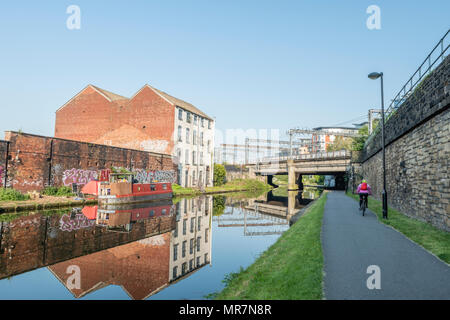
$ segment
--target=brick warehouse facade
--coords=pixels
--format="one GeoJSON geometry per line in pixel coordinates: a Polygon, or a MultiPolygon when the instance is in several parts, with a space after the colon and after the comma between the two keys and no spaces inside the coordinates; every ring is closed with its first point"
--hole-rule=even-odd
{"type": "Polygon", "coordinates": [[[191,104],[170,95],[153,87],[146,85],[130,98],[124,97],[89,84],[79,93],[56,111],[55,130],[55,137],[145,151],[170,154],[177,157],[175,161],[179,164],[178,171],[179,178],[178,183],[184,186],[212,185],[213,174],[214,120],[191,104]]]}
{"type": "Polygon", "coordinates": [[[5,132],[5,141],[0,141],[0,164],[2,179],[2,185],[22,191],[40,190],[47,186],[71,186],[73,182],[79,185],[83,185],[93,179],[97,178],[98,170],[114,167],[121,167],[133,171],[140,182],[148,182],[152,179],[175,182],[177,178],[177,166],[170,155],[115,147],[70,140],[54,138],[15,132],[5,132]]]}

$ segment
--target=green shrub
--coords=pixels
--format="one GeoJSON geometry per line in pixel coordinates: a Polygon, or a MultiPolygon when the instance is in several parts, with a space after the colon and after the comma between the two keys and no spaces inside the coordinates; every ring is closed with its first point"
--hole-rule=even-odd
{"type": "Polygon", "coordinates": [[[30,196],[29,195],[25,195],[16,190],[15,190],[11,188],[4,188],[0,189],[0,201],[11,201],[26,200],[30,199],[30,196]]]}
{"type": "Polygon", "coordinates": [[[55,196],[71,196],[73,195],[72,190],[70,187],[64,186],[58,187],[51,186],[47,187],[40,193],[44,195],[55,196]]]}
{"type": "Polygon", "coordinates": [[[214,164],[214,186],[219,186],[223,185],[226,181],[226,171],[224,166],[220,164],[214,164]]]}
{"type": "Polygon", "coordinates": [[[49,186],[45,188],[44,188],[41,193],[41,194],[46,195],[55,196],[57,194],[58,190],[58,188],[57,187],[49,186]]]}
{"type": "Polygon", "coordinates": [[[71,188],[66,186],[61,186],[63,187],[59,187],[57,192],[56,195],[59,196],[72,196],[73,194],[72,190],[71,188]]]}

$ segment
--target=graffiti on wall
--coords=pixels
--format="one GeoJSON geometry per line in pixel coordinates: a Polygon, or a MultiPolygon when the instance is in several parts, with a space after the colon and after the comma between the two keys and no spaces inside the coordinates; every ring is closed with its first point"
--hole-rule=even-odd
{"type": "Polygon", "coordinates": [[[136,169],[135,172],[136,173],[135,177],[138,181],[140,183],[150,183],[154,181],[175,183],[176,181],[175,177],[176,179],[175,171],[171,170],[163,170],[151,171],[147,171],[143,169],[136,169]]]}
{"type": "Polygon", "coordinates": [[[91,181],[92,180],[96,180],[98,177],[98,171],[71,168],[73,169],[67,170],[66,169],[63,173],[62,181],[65,186],[69,186],[73,184],[74,183],[78,185],[84,185],[91,181]]]}
{"type": "Polygon", "coordinates": [[[69,214],[65,214],[61,217],[60,222],[60,230],[65,231],[71,232],[72,231],[84,228],[88,228],[94,226],[96,222],[95,220],[90,220],[86,218],[87,217],[82,214],[76,214],[74,218],[72,220],[69,214]]]}

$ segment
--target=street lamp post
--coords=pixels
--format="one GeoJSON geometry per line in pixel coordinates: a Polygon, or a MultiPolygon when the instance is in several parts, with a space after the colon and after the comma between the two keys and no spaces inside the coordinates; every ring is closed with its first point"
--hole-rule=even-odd
{"type": "Polygon", "coordinates": [[[381,108],[382,130],[382,161],[383,179],[382,202],[382,208],[383,218],[387,219],[388,217],[387,192],[386,194],[386,180],[385,157],[385,136],[384,132],[385,128],[384,105],[383,81],[383,72],[373,72],[368,75],[369,78],[373,80],[380,78],[381,80],[381,108]]]}

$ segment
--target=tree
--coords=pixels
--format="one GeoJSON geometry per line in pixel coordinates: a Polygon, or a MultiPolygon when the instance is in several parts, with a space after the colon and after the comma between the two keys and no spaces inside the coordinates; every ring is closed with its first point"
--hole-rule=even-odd
{"type": "Polygon", "coordinates": [[[350,138],[340,136],[336,136],[336,137],[332,144],[327,145],[327,151],[329,152],[333,151],[348,150],[352,150],[352,144],[353,140],[350,138]]]}
{"type": "Polygon", "coordinates": [[[366,139],[367,141],[368,135],[368,125],[363,125],[358,131],[359,136],[354,138],[353,139],[352,146],[352,150],[358,151],[363,150],[366,139]]]}
{"type": "Polygon", "coordinates": [[[226,171],[224,166],[220,164],[214,164],[214,179],[213,177],[214,182],[214,186],[218,186],[223,185],[226,181],[226,171]]]}

